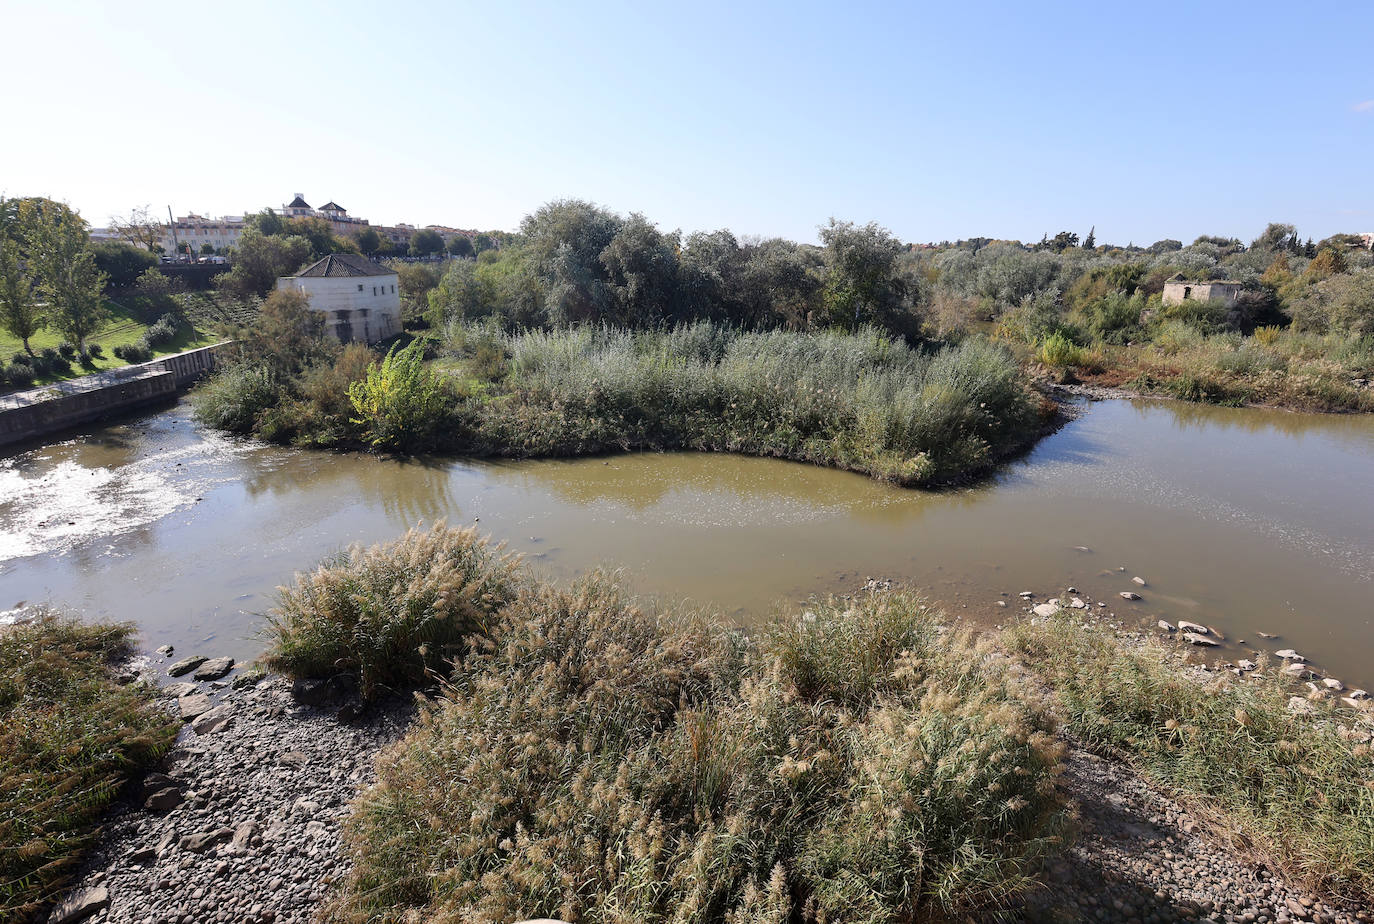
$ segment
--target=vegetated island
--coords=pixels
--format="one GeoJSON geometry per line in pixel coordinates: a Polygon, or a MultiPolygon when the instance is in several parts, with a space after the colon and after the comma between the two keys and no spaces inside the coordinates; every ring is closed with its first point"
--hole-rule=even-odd
{"type": "MultiPolygon", "coordinates": [[[[300,712],[319,734],[418,686],[431,689],[417,720],[376,762],[376,782],[361,792],[342,828],[347,876],[291,893],[324,899],[314,910],[326,921],[511,921],[552,915],[568,921],[941,921],[1008,912],[1033,921],[1112,916],[1175,920],[1211,915],[1360,919],[1374,893],[1369,700],[1295,694],[1293,679],[1265,665],[1239,675],[1185,668],[1173,642],[1117,637],[1108,626],[1061,610],[979,636],[949,627],[912,592],[883,588],[815,604],[751,637],[689,612],[645,613],[606,575],[592,575],[564,588],[540,582],[475,532],[438,526],[325,562],[284,589],[270,624],[267,664],[295,678],[298,698],[358,697],[336,719],[300,712]],[[1077,832],[1067,793],[1122,806],[1142,784],[1120,759],[1222,833],[1227,847],[1200,867],[1169,871],[1168,859],[1134,855],[1068,890],[1055,876],[1077,832]],[[1098,788],[1082,789],[1084,755],[1093,751],[1118,769],[1086,771],[1098,788]]],[[[216,897],[216,882],[281,876],[271,857],[283,852],[299,882],[293,825],[327,831],[300,796],[272,793],[287,802],[257,822],[224,818],[212,797],[157,822],[123,821],[109,873],[77,894],[108,904],[122,883],[151,882],[161,864],[175,864],[211,893],[184,906],[224,901],[245,913],[272,893],[216,897]],[[124,868],[130,849],[149,870],[124,868]],[[228,861],[201,856],[224,844],[228,861]]],[[[225,709],[241,721],[286,722],[270,681],[261,692],[223,693],[225,709]]],[[[0,848],[40,868],[57,843],[0,827],[0,848]]],[[[1201,832],[1144,817],[1124,837],[1160,825],[1159,850],[1191,848],[1201,832]]],[[[236,733],[221,719],[196,739],[202,756],[236,733]]],[[[192,759],[175,773],[184,777],[210,759],[225,773],[244,757],[192,759]]],[[[65,745],[36,736],[38,758],[60,762],[65,745]]],[[[328,768],[347,755],[328,752],[314,774],[330,786],[328,768]]],[[[29,723],[7,726],[16,746],[28,746],[29,723]]],[[[9,772],[0,781],[13,794],[27,777],[9,772]]],[[[0,690],[23,663],[9,657],[0,690]]],[[[160,891],[152,904],[180,908],[160,891]]]]}

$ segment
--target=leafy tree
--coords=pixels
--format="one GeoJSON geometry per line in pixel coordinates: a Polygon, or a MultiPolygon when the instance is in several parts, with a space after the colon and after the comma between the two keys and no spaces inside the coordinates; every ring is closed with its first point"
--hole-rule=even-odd
{"type": "Polygon", "coordinates": [[[357,416],[351,421],[363,428],[365,438],[375,447],[405,450],[425,447],[444,415],[446,402],[441,381],[423,362],[423,342],[416,340],[400,350],[394,345],[382,363],[369,367],[365,378],[350,385],[347,393],[357,416]]]}
{"type": "Polygon", "coordinates": [[[34,214],[23,221],[29,230],[27,238],[29,261],[36,271],[41,293],[48,299],[51,324],[84,353],[85,338],[98,329],[107,314],[103,300],[106,277],[98,268],[95,255],[89,247],[89,235],[84,220],[66,206],[33,205],[34,214]]]}
{"type": "Polygon", "coordinates": [[[633,213],[620,226],[610,242],[600,255],[600,261],[605,270],[608,290],[614,301],[614,313],[611,319],[620,324],[642,326],[673,317],[677,292],[679,233],[663,234],[641,214],[633,213]]]}
{"type": "Polygon", "coordinates": [[[278,213],[269,207],[251,215],[246,218],[244,230],[254,230],[263,235],[278,236],[286,233],[286,221],[278,213]]]}
{"type": "Polygon", "coordinates": [[[357,234],[355,238],[357,245],[362,253],[370,256],[379,252],[382,248],[383,238],[373,227],[364,227],[357,234]]]}
{"type": "Polygon", "coordinates": [[[1270,223],[1251,246],[1255,248],[1264,248],[1272,250],[1283,250],[1295,254],[1302,254],[1302,248],[1297,235],[1295,225],[1283,223],[1270,223]]]}
{"type": "Polygon", "coordinates": [[[1095,225],[1093,225],[1088,234],[1083,240],[1081,247],[1086,250],[1094,250],[1096,245],[1095,232],[1095,225]]]}
{"type": "Polygon", "coordinates": [[[150,252],[157,252],[161,247],[165,226],[152,216],[149,205],[133,209],[126,217],[110,216],[110,230],[130,244],[150,252]]]}
{"type": "Polygon", "coordinates": [[[242,234],[236,251],[234,264],[229,272],[219,276],[216,283],[218,287],[242,298],[266,295],[276,284],[278,277],[294,274],[311,255],[312,249],[309,241],[299,236],[284,237],[264,234],[254,228],[248,228],[242,234]]]}
{"type": "Polygon", "coordinates": [[[158,263],[156,255],[149,250],[143,249],[122,241],[103,241],[90,246],[97,268],[107,276],[107,286],[109,290],[124,290],[132,287],[143,273],[158,263]]]}
{"type": "Polygon", "coordinates": [[[313,217],[297,217],[286,220],[279,236],[299,236],[308,241],[310,246],[310,256],[317,259],[333,253],[358,253],[358,245],[351,239],[340,237],[334,233],[329,223],[325,219],[313,217]]]}
{"type": "Polygon", "coordinates": [[[428,317],[432,325],[441,326],[455,320],[479,318],[491,314],[495,293],[478,277],[478,264],[473,261],[460,260],[452,262],[447,271],[435,286],[431,286],[428,295],[428,317]]]}
{"type": "Polygon", "coordinates": [[[332,362],[339,349],[338,345],[327,333],[324,313],[309,308],[308,296],[295,289],[281,289],[273,291],[263,304],[257,318],[241,339],[243,357],[254,365],[267,368],[283,379],[293,376],[319,363],[332,362]]]}
{"type": "Polygon", "coordinates": [[[472,241],[475,253],[479,254],[485,251],[495,249],[497,245],[496,241],[491,234],[484,232],[476,234],[472,241]]]}
{"type": "MultiPolygon", "coordinates": [[[[610,245],[623,220],[609,211],[582,200],[558,200],[547,204],[523,220],[521,227],[525,250],[544,295],[545,322],[559,325],[600,320],[612,316],[616,308],[616,295],[611,289],[601,255],[610,245]]],[[[474,247],[482,253],[481,240],[474,240],[474,247]]]]}
{"type": "Polygon", "coordinates": [[[11,335],[21,340],[25,350],[31,357],[34,353],[29,341],[43,326],[45,322],[41,309],[35,297],[34,282],[26,271],[21,259],[17,243],[0,232],[0,326],[11,335]]]}
{"type": "Polygon", "coordinates": [[[456,236],[448,243],[448,252],[454,256],[462,258],[470,258],[475,257],[476,253],[472,240],[466,236],[461,234],[456,236]]]}
{"type": "Polygon", "coordinates": [[[1154,255],[1159,255],[1170,252],[1181,250],[1183,246],[1181,241],[1173,239],[1163,239],[1152,244],[1147,248],[1147,252],[1154,255]]]}
{"type": "Polygon", "coordinates": [[[443,237],[436,231],[429,229],[420,229],[412,235],[410,243],[410,255],[422,257],[442,253],[445,247],[443,237]]]}
{"type": "Polygon", "coordinates": [[[429,303],[429,294],[439,282],[440,277],[439,270],[435,265],[394,262],[390,266],[398,275],[402,314],[407,319],[414,318],[424,313],[429,303]]]}
{"type": "Polygon", "coordinates": [[[822,296],[822,307],[826,323],[852,330],[866,323],[888,325],[903,306],[906,287],[895,271],[897,256],[903,249],[901,243],[886,229],[873,222],[860,226],[832,218],[827,226],[822,227],[820,235],[826,250],[827,273],[822,296]]]}

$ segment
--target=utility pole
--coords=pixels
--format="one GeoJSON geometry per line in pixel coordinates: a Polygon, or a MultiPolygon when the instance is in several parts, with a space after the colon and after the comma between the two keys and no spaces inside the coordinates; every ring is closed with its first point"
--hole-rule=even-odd
{"type": "Polygon", "coordinates": [[[179,255],[179,242],[178,244],[175,228],[175,224],[171,207],[168,204],[169,224],[174,244],[173,253],[179,255]]]}

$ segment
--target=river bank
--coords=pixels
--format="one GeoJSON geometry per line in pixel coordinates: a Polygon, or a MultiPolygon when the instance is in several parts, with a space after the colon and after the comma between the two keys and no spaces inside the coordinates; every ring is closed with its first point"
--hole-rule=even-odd
{"type": "MultiPolygon", "coordinates": [[[[130,922],[309,921],[350,872],[339,830],[354,802],[375,780],[375,757],[405,733],[414,715],[414,702],[388,699],[363,710],[346,683],[298,683],[250,672],[166,690],[168,706],[190,721],[161,769],[133,788],[111,815],[102,839],[70,894],[71,908],[89,910],[89,921],[130,922]]],[[[1020,904],[1017,916],[1034,921],[1120,920],[1124,921],[1349,922],[1372,920],[1359,908],[1341,907],[1300,886],[1204,804],[1180,801],[1143,778],[1128,762],[1091,753],[1070,736],[1060,788],[1073,804],[1076,819],[1071,845],[1040,873],[1044,888],[1020,904]]],[[[1145,634],[1103,614],[1093,598],[1082,594],[1080,615],[1093,630],[1129,646],[1142,644],[1145,634]]],[[[1180,677],[1197,684],[1231,668],[1223,661],[1179,667],[1180,677]]],[[[1009,622],[1025,624],[1040,620],[1033,598],[1026,598],[1009,622]]],[[[164,672],[175,659],[169,656],[147,669],[164,672]]],[[[873,582],[873,593],[885,591],[887,582],[873,582]]]]}

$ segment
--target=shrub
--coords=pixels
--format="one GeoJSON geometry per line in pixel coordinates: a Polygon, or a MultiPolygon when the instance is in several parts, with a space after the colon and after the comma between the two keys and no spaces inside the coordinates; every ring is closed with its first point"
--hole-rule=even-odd
{"type": "Polygon", "coordinates": [[[91,357],[98,359],[103,357],[104,353],[103,348],[99,343],[90,343],[87,347],[87,354],[91,357]]]}
{"type": "Polygon", "coordinates": [[[131,364],[145,363],[153,360],[153,351],[144,343],[134,343],[114,347],[113,353],[116,357],[122,359],[131,364]]]}
{"type": "Polygon", "coordinates": [[[32,366],[15,362],[8,366],[5,370],[5,378],[9,384],[19,389],[25,389],[33,386],[36,380],[35,370],[32,366]]]}
{"type": "Polygon", "coordinates": [[[35,359],[28,354],[28,353],[20,351],[13,354],[10,361],[14,364],[31,365],[35,359]]]}
{"type": "Polygon", "coordinates": [[[1045,365],[1058,368],[1062,368],[1082,364],[1085,354],[1083,350],[1075,344],[1061,332],[1056,331],[1043,341],[1037,351],[1036,358],[1045,365]]]}
{"type": "Polygon", "coordinates": [[[305,575],[298,575],[292,588],[280,588],[278,606],[270,613],[268,665],[296,677],[322,677],[345,671],[357,673],[363,695],[372,700],[388,689],[402,689],[423,684],[430,671],[439,669],[462,652],[465,638],[484,629],[492,614],[514,594],[518,580],[514,560],[469,529],[451,529],[441,522],[427,532],[413,529],[397,540],[365,549],[357,547],[305,575]]]}
{"type": "Polygon", "coordinates": [[[582,580],[568,592],[546,586],[525,587],[492,627],[489,639],[458,664],[439,702],[379,761],[379,782],[360,801],[347,833],[355,865],[343,892],[326,912],[331,919],[507,922],[536,915],[586,922],[751,921],[785,924],[793,919],[878,923],[950,917],[993,910],[1030,887],[1039,861],[1056,847],[1066,818],[1054,782],[1061,752],[1039,705],[1028,705],[987,652],[966,637],[936,632],[919,601],[903,594],[867,597],[853,605],[819,604],[812,628],[780,629],[780,636],[750,648],[737,635],[698,620],[654,618],[627,604],[619,589],[604,577],[582,580]],[[829,678],[804,696],[790,667],[818,657],[807,676],[829,678]],[[852,645],[831,661],[825,642],[852,645]]]}
{"type": "Polygon", "coordinates": [[[424,341],[416,340],[398,351],[394,345],[382,363],[370,366],[364,379],[350,384],[347,393],[357,417],[351,421],[363,428],[365,438],[374,447],[401,449],[425,448],[444,416],[448,403],[439,379],[423,362],[424,341]]]}
{"type": "Polygon", "coordinates": [[[95,822],[117,795],[126,777],[164,754],[176,734],[177,723],[150,706],[148,689],[141,685],[117,686],[109,662],[129,654],[132,630],[128,626],[82,625],[46,616],[35,622],[7,628],[0,636],[0,918],[9,921],[39,920],[39,912],[60,894],[96,833],[95,822]]]}
{"type": "Polygon", "coordinates": [[[276,407],[282,399],[282,388],[272,370],[239,363],[227,367],[201,384],[192,394],[193,412],[197,420],[210,427],[242,433],[252,433],[264,411],[276,407]]]}
{"type": "Polygon", "coordinates": [[[1374,896],[1374,811],[1370,796],[1374,780],[1369,747],[1349,732],[1359,717],[1328,700],[1302,700],[1315,716],[1296,716],[1287,708],[1294,689],[1270,668],[1251,673],[1243,680],[1191,678],[1158,642],[1129,647],[1098,632],[1085,632],[1066,616],[1040,624],[1018,626],[1007,636],[1009,645],[1056,689],[1068,727],[1091,749],[1127,756],[1150,777],[1223,817],[1227,827],[1257,841],[1280,865],[1341,898],[1366,905],[1374,896]]]}
{"type": "Polygon", "coordinates": [[[1256,342],[1263,346],[1268,347],[1275,345],[1281,337],[1283,330],[1280,326],[1274,325],[1267,325],[1256,328],[1253,335],[1256,342]]]}
{"type": "Polygon", "coordinates": [[[77,349],[73,344],[64,341],[60,343],[57,349],[60,356],[64,359],[70,361],[75,359],[77,353],[77,349]]]}
{"type": "Polygon", "coordinates": [[[178,334],[179,322],[173,314],[164,314],[145,332],[144,339],[149,347],[159,347],[167,344],[174,340],[178,334]]]}

